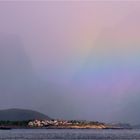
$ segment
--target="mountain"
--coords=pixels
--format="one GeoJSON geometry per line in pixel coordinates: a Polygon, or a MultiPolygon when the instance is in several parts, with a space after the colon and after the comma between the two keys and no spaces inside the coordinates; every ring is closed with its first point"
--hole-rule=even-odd
{"type": "Polygon", "coordinates": [[[8,109],[4,110],[0,110],[0,121],[8,121],[6,120],[11,121],[17,121],[32,120],[38,119],[42,120],[46,119],[50,120],[51,118],[46,115],[36,111],[24,109],[8,109]]]}

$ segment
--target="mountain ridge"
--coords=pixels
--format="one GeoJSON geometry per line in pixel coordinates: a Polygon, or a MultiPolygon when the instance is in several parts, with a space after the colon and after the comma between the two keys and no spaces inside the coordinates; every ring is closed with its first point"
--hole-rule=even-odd
{"type": "Polygon", "coordinates": [[[48,120],[52,119],[48,116],[44,114],[37,111],[32,110],[28,109],[11,108],[10,108],[8,109],[1,109],[0,112],[0,121],[20,121],[33,120],[38,119],[42,120],[46,119],[48,120]]]}

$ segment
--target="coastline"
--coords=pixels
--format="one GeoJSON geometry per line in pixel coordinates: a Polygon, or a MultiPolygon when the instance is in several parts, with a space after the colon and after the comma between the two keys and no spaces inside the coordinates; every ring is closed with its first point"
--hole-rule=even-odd
{"type": "Polygon", "coordinates": [[[4,126],[0,128],[0,130],[4,130],[19,129],[96,129],[100,130],[105,129],[115,129],[113,130],[117,129],[115,130],[122,129],[133,129],[131,128],[125,128],[121,127],[107,126],[102,126],[104,125],[100,126],[78,126],[74,125],[76,126],[54,126],[40,127],[35,127],[23,126],[25,127],[19,126],[5,126],[7,127],[4,126]]]}
{"type": "Polygon", "coordinates": [[[132,129],[131,125],[127,124],[110,124],[99,122],[88,121],[72,120],[67,121],[65,120],[35,120],[31,121],[1,121],[0,124],[0,130],[17,129],[132,129]]]}

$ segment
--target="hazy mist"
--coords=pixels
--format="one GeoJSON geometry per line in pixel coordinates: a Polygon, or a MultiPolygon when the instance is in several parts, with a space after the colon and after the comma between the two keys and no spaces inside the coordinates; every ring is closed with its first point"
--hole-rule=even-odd
{"type": "Polygon", "coordinates": [[[140,42],[139,38],[140,34],[140,3],[136,2],[0,2],[0,88],[0,109],[15,108],[23,108],[36,110],[55,118],[72,119],[93,120],[109,122],[121,122],[140,123],[140,113],[139,109],[140,103],[140,42]]]}

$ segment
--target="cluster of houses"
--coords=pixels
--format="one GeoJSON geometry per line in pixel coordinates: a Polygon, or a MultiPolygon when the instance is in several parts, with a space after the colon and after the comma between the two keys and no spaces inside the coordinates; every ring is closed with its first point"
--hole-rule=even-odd
{"type": "Polygon", "coordinates": [[[72,125],[72,122],[59,120],[33,120],[35,121],[30,121],[28,124],[29,127],[41,127],[54,126],[63,126],[72,125]]]}
{"type": "Polygon", "coordinates": [[[30,121],[28,124],[29,127],[35,128],[40,127],[38,128],[42,127],[55,128],[102,128],[109,127],[103,123],[95,122],[91,121],[87,121],[73,120],[32,120],[34,121],[30,121]]]}

